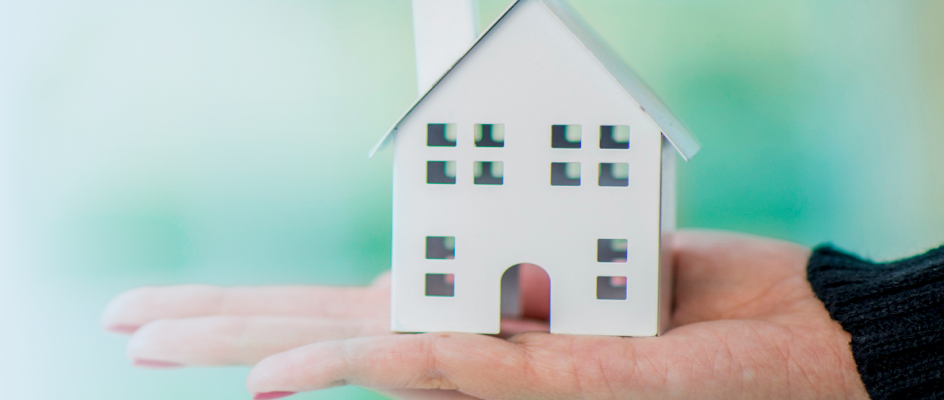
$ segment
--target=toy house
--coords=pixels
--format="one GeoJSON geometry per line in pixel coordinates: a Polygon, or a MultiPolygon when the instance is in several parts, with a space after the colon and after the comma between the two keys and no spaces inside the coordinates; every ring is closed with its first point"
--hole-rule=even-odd
{"type": "Polygon", "coordinates": [[[605,43],[565,4],[555,0],[515,0],[438,81],[406,111],[371,151],[371,155],[390,141],[394,148],[392,275],[392,330],[402,332],[454,331],[498,334],[501,314],[515,314],[515,265],[528,262],[542,267],[550,278],[550,330],[554,333],[635,336],[652,336],[661,333],[668,324],[672,280],[668,244],[675,222],[675,151],[687,160],[700,149],[697,141],[605,43]]]}

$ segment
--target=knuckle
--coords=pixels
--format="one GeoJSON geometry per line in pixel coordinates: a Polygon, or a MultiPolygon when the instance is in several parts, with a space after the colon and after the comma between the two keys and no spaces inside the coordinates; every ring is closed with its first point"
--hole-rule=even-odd
{"type": "Polygon", "coordinates": [[[447,368],[444,364],[445,357],[443,351],[448,346],[448,341],[452,340],[452,335],[448,333],[433,333],[424,335],[424,340],[420,343],[423,347],[420,353],[424,355],[422,373],[417,378],[417,387],[430,389],[454,390],[458,389],[458,385],[451,380],[445,372],[447,368]]]}

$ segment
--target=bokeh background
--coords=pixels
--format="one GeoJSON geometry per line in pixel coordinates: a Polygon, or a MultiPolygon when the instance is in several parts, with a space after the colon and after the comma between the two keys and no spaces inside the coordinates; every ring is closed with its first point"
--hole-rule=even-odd
{"type": "MultiPolygon", "coordinates": [[[[0,0],[0,389],[6,399],[245,399],[245,368],[157,371],[132,369],[123,355],[124,338],[100,332],[98,313],[111,297],[136,286],[197,282],[215,284],[363,284],[389,266],[391,153],[367,160],[366,151],[416,96],[409,0],[144,1],[138,0],[0,0]]],[[[827,241],[881,261],[944,244],[944,2],[935,0],[576,0],[574,5],[700,137],[704,151],[680,168],[680,226],[730,229],[793,240],[810,246],[827,241]]],[[[298,399],[380,399],[362,388],[341,388],[302,396],[298,399]]],[[[480,26],[484,27],[508,5],[509,0],[479,0],[480,26]]]]}

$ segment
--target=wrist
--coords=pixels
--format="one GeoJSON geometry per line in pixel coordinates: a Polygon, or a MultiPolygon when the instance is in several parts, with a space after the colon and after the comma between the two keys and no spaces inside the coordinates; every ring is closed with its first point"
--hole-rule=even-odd
{"type": "Polygon", "coordinates": [[[813,251],[807,267],[808,278],[815,294],[824,304],[830,315],[850,336],[850,346],[865,387],[873,399],[900,398],[922,399],[939,395],[944,389],[944,335],[942,311],[944,304],[944,247],[916,257],[890,263],[879,264],[866,261],[828,246],[821,246],[813,251]]]}

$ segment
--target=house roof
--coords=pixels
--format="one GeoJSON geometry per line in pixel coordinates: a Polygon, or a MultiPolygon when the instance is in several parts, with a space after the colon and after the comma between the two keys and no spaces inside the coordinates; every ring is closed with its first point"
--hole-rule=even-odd
{"type": "Polygon", "coordinates": [[[690,160],[700,149],[699,142],[650,89],[590,27],[571,7],[562,0],[514,0],[512,4],[487,28],[483,32],[453,65],[405,111],[369,152],[370,158],[388,143],[397,130],[398,126],[427,96],[469,53],[516,5],[523,1],[541,1],[570,31],[584,46],[589,52],[640,105],[662,130],[663,134],[685,160],[690,160]]]}

